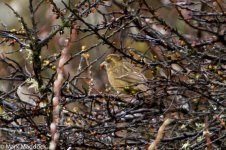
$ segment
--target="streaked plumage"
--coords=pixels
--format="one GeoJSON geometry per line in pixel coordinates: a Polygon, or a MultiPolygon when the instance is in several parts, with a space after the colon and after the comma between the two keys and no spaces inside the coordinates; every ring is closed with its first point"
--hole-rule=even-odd
{"type": "Polygon", "coordinates": [[[140,91],[144,92],[148,90],[148,86],[144,85],[147,81],[146,77],[143,75],[142,70],[141,68],[136,67],[131,63],[124,59],[120,56],[116,54],[109,54],[101,65],[103,67],[105,67],[108,77],[108,79],[112,87],[117,91],[128,94],[134,94],[140,91]]]}

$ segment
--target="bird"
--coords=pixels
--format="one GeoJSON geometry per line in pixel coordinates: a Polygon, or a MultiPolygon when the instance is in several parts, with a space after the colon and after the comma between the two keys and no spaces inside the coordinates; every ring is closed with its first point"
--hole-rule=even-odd
{"type": "Polygon", "coordinates": [[[117,54],[109,54],[105,59],[100,65],[100,67],[105,69],[107,74],[110,85],[114,88],[117,92],[125,94],[135,94],[139,92],[147,92],[149,88],[144,84],[147,83],[148,80],[147,79],[142,72],[142,68],[136,66],[132,63],[125,59],[121,56],[117,54]]]}

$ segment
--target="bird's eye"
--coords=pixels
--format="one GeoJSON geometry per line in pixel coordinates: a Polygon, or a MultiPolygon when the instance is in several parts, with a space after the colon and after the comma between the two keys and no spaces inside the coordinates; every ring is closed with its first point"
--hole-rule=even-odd
{"type": "Polygon", "coordinates": [[[107,59],[106,62],[109,63],[111,62],[111,59],[107,59]]]}

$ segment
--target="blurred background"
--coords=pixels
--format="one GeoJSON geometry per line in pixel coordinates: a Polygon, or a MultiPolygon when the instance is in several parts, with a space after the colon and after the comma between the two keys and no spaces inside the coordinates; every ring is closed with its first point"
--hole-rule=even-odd
{"type": "MultiPolygon", "coordinates": [[[[78,53],[83,49],[88,49],[94,46],[95,47],[88,51],[90,62],[103,55],[98,61],[93,64],[91,69],[94,80],[94,85],[98,90],[103,91],[107,82],[105,71],[99,69],[99,65],[107,54],[114,52],[114,49],[106,45],[101,44],[95,45],[101,41],[96,35],[90,34],[90,32],[78,32],[76,39],[76,41],[72,41],[73,45],[70,49],[70,56],[78,53]]],[[[9,0],[1,0],[0,7],[1,30],[9,30],[13,32],[22,30],[21,28],[21,24],[15,16],[15,15],[4,3],[9,4],[16,12],[22,16],[29,27],[31,27],[31,20],[29,10],[29,4],[28,0],[21,1],[9,0]]],[[[158,9],[156,13],[166,21],[170,25],[178,30],[182,33],[192,35],[195,30],[190,30],[186,24],[178,18],[178,12],[172,7],[170,7],[170,0],[154,0],[148,2],[154,9],[158,9]]],[[[42,2],[40,7],[35,14],[38,30],[38,35],[40,39],[44,39],[56,26],[62,24],[61,20],[56,18],[52,11],[53,7],[48,3],[42,2]]],[[[150,43],[135,40],[127,35],[130,33],[139,33],[138,28],[130,27],[123,31],[123,30],[111,37],[111,41],[117,46],[122,42],[124,47],[145,53],[146,53],[150,59],[154,59],[151,53],[147,53],[150,48],[150,43]]],[[[12,46],[8,43],[0,45],[0,48],[2,55],[14,59],[32,74],[32,68],[29,62],[29,51],[22,49],[16,44],[12,46]]],[[[59,32],[46,46],[42,48],[42,61],[48,60],[50,56],[59,54],[64,45],[64,41],[69,35],[71,29],[65,28],[61,35],[59,32]]],[[[102,24],[106,18],[110,19],[109,15],[105,18],[98,11],[94,10],[93,12],[83,16],[84,20],[92,25],[102,24]]],[[[76,74],[80,61],[84,67],[86,62],[81,62],[81,56],[75,56],[66,67],[71,78],[76,74]]],[[[107,7],[99,6],[98,9],[104,13],[120,10],[119,8],[110,1],[104,1],[107,7]]],[[[164,34],[167,34],[167,30],[154,22],[151,22],[152,27],[164,34]]],[[[1,76],[5,76],[9,72],[7,67],[1,61],[1,76]]],[[[87,72],[84,72],[81,78],[85,78],[84,79],[79,80],[80,89],[82,84],[86,88],[86,82],[87,72]]],[[[9,81],[2,81],[1,88],[3,90],[9,89],[8,88],[9,81]]],[[[55,4],[61,9],[65,8],[60,0],[54,0],[55,4]]],[[[52,74],[51,70],[47,69],[43,73],[47,78],[52,74]]],[[[79,4],[79,1],[70,1],[70,4],[75,6],[79,4]]],[[[86,28],[85,24],[79,23],[77,24],[81,29],[86,28]]],[[[34,1],[34,5],[39,3],[42,1],[34,1]]],[[[102,34],[107,30],[101,30],[102,34]]],[[[201,5],[196,5],[197,9],[201,5]]],[[[132,5],[133,9],[137,7],[132,5]]],[[[52,65],[56,65],[55,61],[52,65]]],[[[68,0],[63,2],[68,3],[68,0]]],[[[69,13],[65,11],[64,13],[69,13]]]]}
{"type": "Polygon", "coordinates": [[[56,122],[60,124],[56,130],[60,134],[58,144],[66,149],[70,146],[79,147],[83,149],[147,149],[152,144],[159,144],[159,149],[200,149],[212,146],[212,149],[225,148],[225,103],[226,64],[225,53],[226,27],[225,0],[186,0],[182,1],[172,0],[50,0],[1,0],[0,5],[0,135],[0,142],[17,143],[40,143],[48,145],[55,132],[50,128],[50,124],[56,122]],[[149,88],[150,92],[148,96],[136,94],[123,97],[116,92],[109,84],[106,71],[100,69],[99,65],[103,62],[107,55],[113,53],[118,54],[135,66],[141,67],[145,75],[149,80],[145,83],[149,88]],[[56,105],[59,116],[53,117],[56,105]],[[59,98],[57,102],[52,99],[59,98]]]}

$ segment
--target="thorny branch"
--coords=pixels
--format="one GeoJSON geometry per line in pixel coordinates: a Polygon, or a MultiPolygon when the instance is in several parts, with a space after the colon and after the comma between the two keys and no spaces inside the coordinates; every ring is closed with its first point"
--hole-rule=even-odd
{"type": "Polygon", "coordinates": [[[42,144],[51,149],[66,149],[70,148],[95,149],[195,149],[225,149],[226,131],[225,133],[226,81],[226,24],[226,6],[223,0],[180,1],[174,0],[165,1],[129,0],[122,1],[114,0],[97,0],[65,1],[57,2],[52,0],[46,1],[38,1],[31,0],[22,2],[27,4],[20,7],[28,6],[28,14],[15,9],[9,2],[4,3],[14,15],[13,20],[17,20],[14,26],[6,25],[2,21],[0,31],[0,47],[1,51],[0,68],[0,143],[13,144],[22,143],[31,144],[42,144]],[[148,80],[145,84],[149,89],[149,95],[139,93],[132,95],[122,95],[110,87],[105,73],[101,71],[98,67],[108,53],[117,53],[137,67],[141,67],[148,80]]]}

